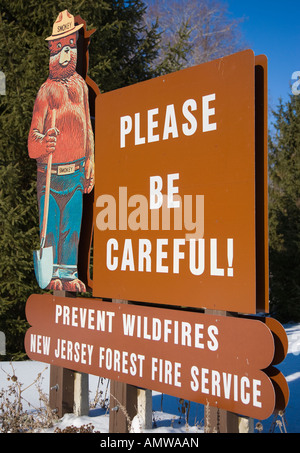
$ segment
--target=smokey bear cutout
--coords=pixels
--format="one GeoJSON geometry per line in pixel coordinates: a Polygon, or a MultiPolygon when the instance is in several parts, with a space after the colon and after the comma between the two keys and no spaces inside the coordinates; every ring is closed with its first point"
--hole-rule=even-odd
{"type": "Polygon", "coordinates": [[[52,290],[62,290],[74,292],[86,292],[85,284],[78,277],[77,263],[83,204],[83,193],[91,193],[94,183],[94,140],[89,111],[88,88],[84,79],[76,72],[78,31],[84,24],[75,25],[73,16],[66,10],[60,13],[53,27],[53,34],[47,39],[50,51],[49,74],[48,79],[39,89],[34,106],[31,126],[28,139],[28,146],[29,156],[37,160],[37,192],[39,211],[40,232],[44,231],[45,240],[41,239],[41,247],[50,248],[53,256],[51,279],[46,288],[52,290]],[[47,176],[50,181],[47,189],[47,176]]]}

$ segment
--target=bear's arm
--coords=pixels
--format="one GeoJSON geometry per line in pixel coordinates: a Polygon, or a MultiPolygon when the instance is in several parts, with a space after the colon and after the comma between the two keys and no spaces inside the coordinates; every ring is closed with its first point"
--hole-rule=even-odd
{"type": "Polygon", "coordinates": [[[92,159],[90,160],[94,161],[94,137],[91,123],[89,107],[88,96],[88,88],[85,82],[84,83],[84,100],[86,115],[87,138],[86,149],[86,157],[92,159]]]}
{"type": "Polygon", "coordinates": [[[28,147],[29,157],[37,159],[46,154],[46,145],[44,139],[46,133],[45,128],[45,121],[47,116],[48,106],[44,85],[43,84],[37,95],[34,106],[32,120],[28,138],[28,147]]]}
{"type": "Polygon", "coordinates": [[[88,87],[84,81],[84,100],[86,120],[86,128],[87,132],[86,141],[86,157],[85,170],[85,174],[84,193],[90,193],[93,188],[94,184],[94,137],[91,123],[89,107],[88,96],[88,87]]]}

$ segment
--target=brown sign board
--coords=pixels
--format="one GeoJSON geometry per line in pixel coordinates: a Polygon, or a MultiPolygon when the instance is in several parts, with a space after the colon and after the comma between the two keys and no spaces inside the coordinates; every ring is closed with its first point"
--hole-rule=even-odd
{"type": "Polygon", "coordinates": [[[258,311],[268,311],[267,202],[266,139],[267,128],[266,115],[266,56],[255,57],[251,49],[239,53],[98,96],[96,103],[93,296],[160,304],[212,309],[254,314],[258,311]]]}
{"type": "MultiPolygon", "coordinates": [[[[272,332],[265,323],[257,319],[251,319],[211,315],[198,312],[129,304],[112,303],[94,299],[56,297],[49,295],[31,295],[26,304],[26,317],[32,327],[26,332],[25,347],[29,358],[59,366],[162,392],[171,395],[204,404],[209,404],[229,411],[259,419],[265,419],[272,414],[277,404],[277,390],[281,395],[286,394],[285,379],[272,365],[274,356],[274,340],[272,332]],[[270,366],[272,376],[276,378],[276,391],[268,370],[270,366]]],[[[287,398],[281,398],[281,404],[287,404],[287,398]]],[[[279,336],[285,336],[283,328],[279,336]]]]}

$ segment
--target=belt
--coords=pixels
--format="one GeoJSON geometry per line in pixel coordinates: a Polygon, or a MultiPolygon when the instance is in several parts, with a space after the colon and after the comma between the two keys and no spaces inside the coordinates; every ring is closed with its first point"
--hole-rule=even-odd
{"type": "MultiPolygon", "coordinates": [[[[63,175],[67,175],[72,174],[76,171],[80,169],[81,166],[84,166],[84,162],[80,164],[71,163],[71,164],[56,165],[54,168],[52,166],[51,170],[51,174],[63,175]]],[[[43,166],[38,166],[37,169],[37,171],[44,173],[46,173],[46,166],[42,167],[43,166]]]]}

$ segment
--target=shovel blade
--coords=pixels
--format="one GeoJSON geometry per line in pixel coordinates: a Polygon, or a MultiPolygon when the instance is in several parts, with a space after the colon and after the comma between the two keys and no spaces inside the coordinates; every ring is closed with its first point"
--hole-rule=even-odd
{"type": "Polygon", "coordinates": [[[53,247],[46,247],[33,252],[33,257],[35,274],[37,282],[41,289],[45,289],[49,284],[51,280],[53,272],[53,247]]]}

